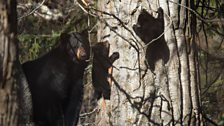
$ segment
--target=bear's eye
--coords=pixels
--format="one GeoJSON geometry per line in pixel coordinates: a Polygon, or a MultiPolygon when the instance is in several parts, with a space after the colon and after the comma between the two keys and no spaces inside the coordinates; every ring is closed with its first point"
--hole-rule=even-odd
{"type": "Polygon", "coordinates": [[[77,39],[74,39],[69,42],[71,47],[74,48],[75,48],[79,47],[79,43],[77,39]]]}

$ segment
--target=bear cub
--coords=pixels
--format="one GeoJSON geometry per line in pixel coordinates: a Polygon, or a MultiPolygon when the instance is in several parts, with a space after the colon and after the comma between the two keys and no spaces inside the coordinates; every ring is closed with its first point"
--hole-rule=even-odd
{"type": "Polygon", "coordinates": [[[163,12],[162,8],[159,8],[158,11],[158,18],[155,18],[151,15],[145,10],[143,9],[139,16],[136,24],[134,26],[133,24],[133,29],[136,34],[146,45],[149,44],[146,49],[146,59],[149,66],[149,69],[154,72],[155,68],[155,63],[160,59],[162,59],[164,64],[165,64],[168,62],[170,53],[167,45],[164,38],[164,35],[162,36],[157,40],[151,43],[149,43],[149,42],[158,37],[164,32],[164,25],[163,12]]]}
{"type": "Polygon", "coordinates": [[[118,52],[114,52],[109,56],[110,45],[108,41],[104,42],[100,42],[96,44],[92,47],[93,51],[93,61],[92,74],[93,86],[95,90],[95,94],[98,100],[99,99],[102,97],[104,98],[102,99],[110,99],[111,87],[112,81],[113,63],[119,58],[119,54],[118,52]]]}

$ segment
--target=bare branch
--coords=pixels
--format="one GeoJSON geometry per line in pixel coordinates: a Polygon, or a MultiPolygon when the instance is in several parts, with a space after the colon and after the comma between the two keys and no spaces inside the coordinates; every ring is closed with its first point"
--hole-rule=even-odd
{"type": "MultiPolygon", "coordinates": [[[[194,10],[186,6],[175,2],[171,0],[168,1],[175,4],[176,4],[185,8],[194,13],[198,19],[205,23],[207,26],[209,22],[213,22],[213,20],[208,20],[207,18],[207,20],[202,17],[194,10]]],[[[220,31],[215,30],[217,29],[212,28],[212,30],[216,32],[218,34],[224,36],[224,34],[219,32],[220,31]]]]}
{"type": "Polygon", "coordinates": [[[83,113],[79,115],[80,117],[81,118],[82,118],[86,116],[90,115],[96,112],[97,112],[98,108],[97,107],[95,108],[91,111],[86,113],[83,113]]]}
{"type": "Polygon", "coordinates": [[[18,20],[22,20],[21,19],[26,17],[34,13],[44,4],[45,0],[44,0],[39,4],[41,5],[39,5],[29,13],[20,17],[18,17],[18,20]]]}

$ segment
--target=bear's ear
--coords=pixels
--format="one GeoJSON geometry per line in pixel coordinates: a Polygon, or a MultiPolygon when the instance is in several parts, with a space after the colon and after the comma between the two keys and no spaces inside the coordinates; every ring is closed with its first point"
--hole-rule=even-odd
{"type": "Polygon", "coordinates": [[[66,43],[69,41],[70,35],[71,34],[65,33],[61,33],[60,38],[60,43],[64,44],[63,43],[65,44],[66,43]]]}
{"type": "Polygon", "coordinates": [[[83,30],[81,33],[82,37],[83,37],[88,40],[88,30],[86,29],[87,30],[83,30]]]}
{"type": "Polygon", "coordinates": [[[147,10],[143,8],[141,11],[142,14],[148,14],[148,11],[147,10]]]}
{"type": "Polygon", "coordinates": [[[93,52],[104,56],[108,56],[109,55],[109,51],[110,45],[108,41],[104,41],[106,42],[100,42],[96,43],[92,46],[93,52]]]}
{"type": "Polygon", "coordinates": [[[152,23],[156,21],[155,19],[147,10],[143,9],[142,10],[138,18],[138,23],[141,25],[145,23],[143,22],[147,22],[152,23]]]}

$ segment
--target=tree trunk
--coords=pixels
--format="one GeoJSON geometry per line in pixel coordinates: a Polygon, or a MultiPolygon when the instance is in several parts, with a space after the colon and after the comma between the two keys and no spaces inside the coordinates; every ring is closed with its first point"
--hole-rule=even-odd
{"type": "MultiPolygon", "coordinates": [[[[120,58],[113,65],[118,69],[114,69],[113,76],[113,83],[111,91],[111,98],[108,105],[106,110],[107,116],[104,113],[103,118],[108,120],[103,124],[120,126],[131,125],[144,125],[150,120],[148,116],[148,110],[150,110],[150,104],[146,101],[152,99],[150,96],[150,90],[154,90],[154,86],[148,79],[152,77],[147,70],[146,65],[144,61],[145,48],[143,48],[143,43],[135,36],[133,31],[132,26],[136,21],[138,15],[136,14],[132,16],[130,15],[135,8],[140,4],[129,0],[121,1],[117,0],[108,2],[103,0],[99,1],[98,9],[104,12],[97,12],[100,17],[98,32],[98,41],[108,41],[111,46],[110,52],[119,52],[120,58]],[[142,77],[144,73],[146,76],[142,77]]],[[[137,13],[139,14],[139,10],[137,13]]]]}
{"type": "MultiPolygon", "coordinates": [[[[98,41],[109,41],[111,45],[111,52],[118,51],[120,54],[120,58],[116,61],[114,65],[117,69],[114,70],[113,77],[114,78],[112,87],[110,103],[106,115],[104,114],[103,118],[109,118],[103,124],[120,126],[131,125],[197,125],[203,125],[202,121],[200,108],[201,108],[198,71],[196,56],[196,52],[194,35],[195,35],[196,20],[194,14],[187,8],[190,8],[194,10],[193,1],[182,0],[181,3],[177,0],[170,1],[168,2],[163,0],[157,1],[155,0],[146,2],[127,0],[123,1],[116,0],[112,1],[98,1],[98,14],[100,18],[98,33],[98,41]],[[145,62],[147,55],[147,48],[153,45],[145,45],[146,42],[143,43],[134,33],[131,27],[137,22],[137,18],[142,8],[146,8],[150,7],[151,14],[156,15],[157,8],[161,7],[164,13],[164,37],[162,34],[154,43],[161,41],[159,39],[163,37],[169,50],[168,61],[167,63],[160,59],[155,62],[155,70],[151,72],[147,68],[145,62]],[[146,46],[146,49],[142,47],[146,46]]],[[[154,35],[153,31],[144,34],[150,36],[154,35]]],[[[151,22],[149,28],[157,24],[152,24],[151,22]]],[[[156,50],[162,51],[163,47],[156,50]]]]}
{"type": "Polygon", "coordinates": [[[16,4],[16,0],[6,0],[0,2],[0,58],[0,126],[14,126],[30,124],[31,120],[32,110],[32,106],[30,94],[26,80],[21,68],[18,58],[17,50],[17,46],[18,42],[16,38],[17,28],[17,19],[16,4]]]}
{"type": "Polygon", "coordinates": [[[172,122],[175,125],[202,125],[201,112],[198,111],[201,107],[200,102],[199,85],[197,69],[198,68],[196,59],[195,40],[195,36],[196,18],[194,14],[185,7],[190,8],[194,10],[193,1],[188,1],[182,0],[181,3],[177,0],[167,3],[160,1],[160,4],[164,11],[165,15],[165,38],[169,47],[170,53],[170,60],[168,64],[168,85],[170,94],[172,109],[172,113],[173,117],[172,122]],[[187,52],[190,50],[190,53],[187,52]]]}
{"type": "Polygon", "coordinates": [[[16,52],[16,46],[15,42],[16,32],[16,2],[11,0],[7,0],[5,1],[1,1],[0,4],[0,13],[1,17],[0,22],[0,39],[1,43],[0,48],[0,70],[1,68],[0,77],[0,99],[1,97],[0,106],[0,125],[5,126],[17,126],[18,124],[18,106],[16,88],[15,70],[16,52]]]}

